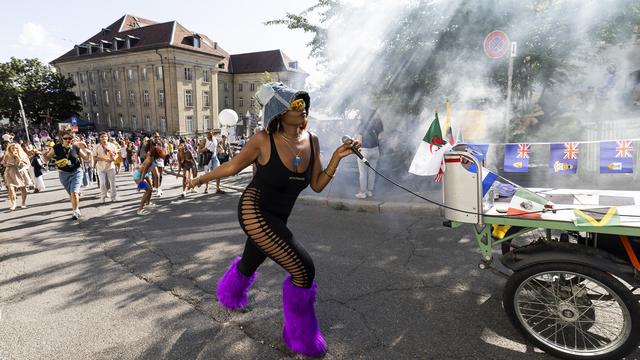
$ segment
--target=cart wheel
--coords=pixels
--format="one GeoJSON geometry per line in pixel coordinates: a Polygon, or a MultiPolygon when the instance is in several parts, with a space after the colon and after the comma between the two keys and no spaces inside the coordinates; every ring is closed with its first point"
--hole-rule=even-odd
{"type": "Polygon", "coordinates": [[[569,263],[545,263],[531,266],[514,273],[506,283],[503,295],[504,308],[514,326],[532,343],[546,352],[564,359],[619,359],[627,355],[635,349],[640,339],[640,305],[626,286],[609,274],[596,269],[569,263]]]}

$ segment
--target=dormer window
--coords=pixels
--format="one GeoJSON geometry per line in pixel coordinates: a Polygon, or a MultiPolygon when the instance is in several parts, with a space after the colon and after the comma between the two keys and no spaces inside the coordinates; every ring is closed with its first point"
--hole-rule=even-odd
{"type": "Polygon", "coordinates": [[[112,48],[115,52],[116,51],[121,48],[125,45],[125,40],[121,38],[115,37],[114,36],[112,43],[112,48]]]}
{"type": "Polygon", "coordinates": [[[198,37],[194,37],[193,40],[193,46],[197,48],[200,48],[200,39],[198,37]]]}
{"type": "Polygon", "coordinates": [[[141,38],[131,35],[127,35],[126,39],[126,43],[125,45],[127,49],[128,49],[134,46],[140,39],[141,38]]]}
{"type": "Polygon", "coordinates": [[[292,61],[288,63],[289,67],[289,68],[293,69],[297,69],[298,67],[298,61],[292,61]]]}
{"type": "Polygon", "coordinates": [[[104,52],[105,51],[109,52],[112,47],[113,44],[110,42],[105,40],[101,40],[99,45],[100,49],[100,52],[104,52]]]}
{"type": "Polygon", "coordinates": [[[221,63],[218,64],[218,68],[220,69],[224,69],[225,68],[225,64],[221,62],[221,63]]]}

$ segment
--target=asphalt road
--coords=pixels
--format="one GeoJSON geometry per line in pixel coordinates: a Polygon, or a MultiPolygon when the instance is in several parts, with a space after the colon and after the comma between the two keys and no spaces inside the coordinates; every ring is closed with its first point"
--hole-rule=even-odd
{"type": "MultiPolygon", "coordinates": [[[[220,307],[215,298],[215,284],[234,256],[240,255],[246,238],[237,224],[236,209],[239,193],[227,187],[228,194],[190,194],[184,199],[178,198],[177,181],[168,175],[165,180],[165,197],[155,199],[159,206],[143,217],[135,216],[138,195],[128,175],[119,175],[120,203],[99,204],[97,189],[89,189],[82,198],[83,219],[72,222],[68,203],[55,173],[47,174],[47,192],[30,195],[28,209],[0,213],[0,359],[279,359],[296,357],[286,350],[280,338],[282,322],[281,285],[286,273],[268,260],[259,270],[260,274],[250,293],[250,306],[242,312],[229,312],[220,307]]],[[[290,228],[314,258],[319,292],[316,312],[330,348],[326,359],[551,359],[527,344],[508,321],[500,303],[504,279],[477,266],[480,259],[470,228],[446,229],[439,216],[345,211],[299,202],[289,220],[290,228]]],[[[228,180],[226,184],[240,188],[249,178],[245,175],[228,180]]],[[[4,191],[2,206],[7,209],[4,191]]]]}

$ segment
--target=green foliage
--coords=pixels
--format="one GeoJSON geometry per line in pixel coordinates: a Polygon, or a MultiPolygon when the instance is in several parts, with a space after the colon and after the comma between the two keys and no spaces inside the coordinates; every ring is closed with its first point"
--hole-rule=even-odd
{"type": "Polygon", "coordinates": [[[14,122],[22,122],[19,111],[18,96],[22,101],[27,119],[37,122],[43,115],[49,115],[55,120],[60,121],[81,110],[79,99],[70,89],[74,86],[73,80],[53,71],[50,67],[42,63],[37,59],[17,59],[12,57],[10,61],[5,63],[0,63],[0,117],[5,117],[14,122]]]}

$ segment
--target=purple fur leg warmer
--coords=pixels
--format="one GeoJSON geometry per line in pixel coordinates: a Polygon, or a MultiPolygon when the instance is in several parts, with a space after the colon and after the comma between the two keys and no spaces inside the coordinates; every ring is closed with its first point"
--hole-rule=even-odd
{"type": "Polygon", "coordinates": [[[297,353],[307,356],[316,357],[324,355],[327,349],[327,345],[320,330],[316,317],[314,307],[317,290],[317,285],[314,280],[312,287],[308,289],[297,287],[291,281],[291,277],[289,274],[286,278],[283,284],[283,301],[284,323],[282,334],[285,343],[289,349],[297,353]]]}
{"type": "Polygon", "coordinates": [[[217,287],[217,297],[219,302],[225,307],[232,310],[242,308],[246,306],[248,302],[248,289],[256,278],[257,272],[250,277],[247,277],[238,271],[237,266],[238,263],[241,259],[241,257],[236,257],[229,268],[218,282],[217,287]]]}

